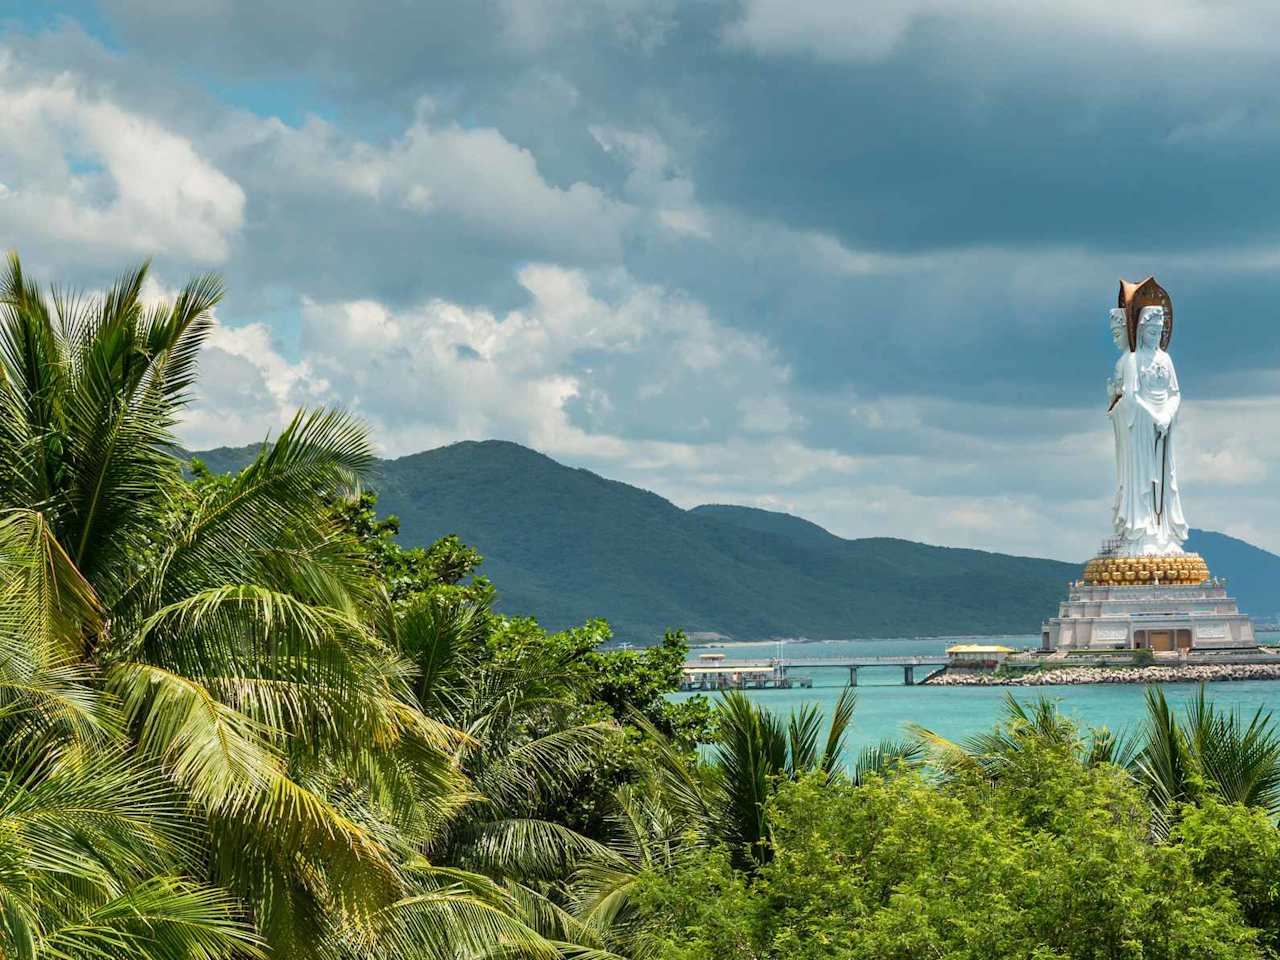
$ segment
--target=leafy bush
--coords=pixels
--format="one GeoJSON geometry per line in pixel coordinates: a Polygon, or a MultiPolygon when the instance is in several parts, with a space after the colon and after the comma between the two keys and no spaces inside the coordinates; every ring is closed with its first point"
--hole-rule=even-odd
{"type": "MultiPolygon", "coordinates": [[[[1106,764],[1089,770],[1065,750],[1043,744],[1025,749],[996,785],[971,774],[940,784],[914,773],[870,778],[863,787],[811,777],[782,787],[771,803],[773,857],[754,876],[733,873],[728,856],[718,853],[645,878],[638,899],[650,925],[648,947],[662,960],[722,960],[727,957],[888,959],[925,957],[1008,958],[1075,957],[1232,958],[1257,957],[1257,935],[1231,891],[1229,876],[1215,877],[1207,863],[1224,851],[1197,832],[1198,847],[1150,844],[1143,796],[1122,771],[1106,764]]],[[[1259,909],[1270,905],[1266,885],[1239,880],[1259,909]]],[[[1259,861],[1259,879],[1273,861],[1259,861]]]]}

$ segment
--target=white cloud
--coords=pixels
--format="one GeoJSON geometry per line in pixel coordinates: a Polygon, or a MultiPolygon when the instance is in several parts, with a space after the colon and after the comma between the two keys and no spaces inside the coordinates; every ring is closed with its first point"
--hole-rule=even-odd
{"type": "Polygon", "coordinates": [[[437,299],[405,310],[370,300],[323,302],[305,300],[302,307],[304,363],[285,360],[262,325],[217,328],[208,346],[219,373],[198,417],[207,442],[243,442],[239,418],[229,413],[239,399],[267,423],[280,423],[294,406],[323,399],[348,407],[369,421],[384,451],[395,456],[456,439],[496,436],[520,440],[552,453],[621,458],[636,446],[625,437],[635,429],[657,446],[682,443],[703,424],[716,424],[716,431],[776,432],[799,423],[786,398],[788,374],[761,339],[717,324],[702,305],[615,271],[591,281],[584,273],[545,263],[522,268],[517,277],[529,296],[528,306],[502,315],[437,299]],[[227,438],[209,436],[221,418],[230,426],[227,438]],[[739,399],[749,390],[754,402],[743,405],[739,399]]]}
{"type": "Polygon", "coordinates": [[[705,240],[711,239],[712,234],[707,214],[697,205],[694,183],[682,170],[670,148],[659,135],[651,131],[636,131],[608,125],[595,125],[590,128],[591,135],[606,153],[617,156],[631,168],[625,186],[628,194],[653,210],[658,224],[673,232],[692,235],[705,240]]]}
{"type": "Polygon", "coordinates": [[[1106,0],[1068,0],[1062,3],[1029,5],[1017,0],[759,0],[746,0],[741,17],[729,26],[724,37],[729,44],[767,55],[807,55],[823,61],[877,62],[893,54],[912,29],[929,20],[985,25],[1009,38],[1036,32],[1059,37],[1060,42],[1118,41],[1128,44],[1135,55],[1153,51],[1275,51],[1276,27],[1280,25],[1276,5],[1255,0],[1232,0],[1210,4],[1197,0],[1132,0],[1120,7],[1106,0]],[[1061,39],[1063,31],[1077,35],[1070,41],[1061,39]]]}
{"type": "Polygon", "coordinates": [[[0,228],[64,263],[78,254],[92,260],[114,260],[124,251],[137,256],[162,251],[196,262],[215,264],[224,261],[242,224],[245,196],[241,187],[200,154],[191,141],[151,119],[87,91],[73,72],[45,78],[26,74],[0,51],[0,169],[5,169],[6,186],[0,206],[0,228]]]}
{"type": "Polygon", "coordinates": [[[677,6],[669,0],[499,0],[498,6],[502,16],[502,39],[509,47],[529,53],[543,51],[554,42],[576,33],[584,33],[592,27],[604,26],[611,39],[650,53],[663,43],[675,23],[672,11],[677,6]]]}
{"type": "MultiPolygon", "coordinates": [[[[1280,254],[1237,230],[1238,250],[1153,232],[1150,250],[1119,249],[1105,215],[1091,240],[1046,215],[1048,242],[980,217],[936,233],[928,220],[905,245],[841,196],[881,182],[858,162],[826,185],[830,211],[791,207],[773,174],[830,145],[829,109],[804,117],[802,92],[833,70],[789,65],[773,91],[749,86],[760,66],[727,57],[700,33],[713,18],[680,15],[677,57],[720,57],[754,99],[719,98],[718,85],[648,75],[632,56],[663,41],[673,5],[514,1],[490,7],[510,15],[457,55],[462,73],[386,69],[384,44],[306,36],[290,60],[265,41],[267,75],[288,61],[387,96],[362,123],[267,119],[216,101],[231,94],[181,86],[169,65],[125,47],[80,57],[92,43],[6,44],[27,64],[72,65],[59,76],[0,62],[0,228],[62,283],[92,282],[142,255],[157,254],[170,280],[205,262],[228,272],[231,300],[206,352],[200,402],[183,428],[192,446],[258,441],[304,404],[333,403],[364,415],[384,453],[400,454],[463,438],[507,437],[688,503],[739,501],[805,514],[846,535],[883,535],[1082,558],[1106,533],[1111,441],[1104,420],[1054,406],[1066,400],[1027,377],[988,392],[1028,398],[1020,407],[972,403],[951,393],[989,371],[990,329],[1038,333],[1051,344],[1070,321],[1099,336],[1115,274],[1147,266],[1205,305],[1206,276],[1273,272],[1280,254]],[[752,143],[750,124],[781,109],[796,109],[788,151],[738,156],[718,183],[725,150],[752,143]],[[299,342],[282,348],[276,319],[299,309],[299,342]],[[378,53],[334,72],[334,50],[378,53]],[[572,35],[591,45],[591,58],[558,45],[572,35]],[[788,358],[816,382],[794,382],[788,358]],[[930,376],[937,355],[955,367],[930,376]]],[[[1143,98],[1104,66],[1118,45],[1143,83],[1180,85],[1151,131],[1153,142],[1197,152],[1252,140],[1264,151],[1273,125],[1258,73],[1183,67],[1184,54],[1265,49],[1279,34],[1273,12],[1254,4],[1073,2],[1032,10],[1011,0],[743,1],[727,42],[759,53],[861,63],[895,58],[907,96],[972,75],[955,124],[999,122],[1002,85],[1037,73],[1060,88],[1062,66],[1091,81],[1088,94],[1073,87],[1067,145],[1094,134],[1100,98],[1143,98]],[[923,63],[899,56],[916,32],[958,47],[923,63]],[[1258,97],[1211,95],[1229,74],[1258,97]]],[[[1190,383],[1180,463],[1188,515],[1194,524],[1273,536],[1280,527],[1266,438],[1280,428],[1280,410],[1266,402],[1200,401],[1203,396],[1275,392],[1264,373],[1220,391],[1190,383]]],[[[969,177],[1007,160],[1011,175],[1038,169],[1035,154],[961,152],[936,175],[969,177]]],[[[832,99],[849,128],[882,137],[893,100],[832,99]]],[[[366,10],[343,0],[343,23],[373,38],[366,10]]],[[[201,44],[228,58],[224,78],[248,63],[225,39],[201,44]]],[[[904,154],[868,139],[887,176],[904,154]]],[[[219,29],[206,4],[193,4],[203,35],[219,29]]],[[[268,15],[296,37],[300,13],[268,15]]],[[[1097,397],[1093,374],[1082,370],[1084,403],[1097,397]]],[[[146,19],[162,19],[174,4],[155,3],[146,19]]],[[[148,299],[172,294],[157,282],[148,299]]]]}
{"type": "Polygon", "coordinates": [[[418,449],[424,422],[434,424],[430,433],[451,432],[451,437],[500,436],[518,438],[552,452],[617,449],[616,442],[634,430],[659,441],[685,437],[699,422],[738,423],[737,392],[749,386],[758,391],[780,390],[788,378],[761,340],[718,325],[701,305],[614,271],[592,283],[583,272],[538,263],[519,270],[518,278],[530,297],[528,306],[503,315],[436,300],[410,310],[393,311],[370,303],[308,303],[304,309],[304,346],[316,369],[335,385],[335,390],[381,427],[383,443],[398,453],[418,449]]]}
{"type": "Polygon", "coordinates": [[[1224,488],[1256,487],[1266,483],[1271,473],[1271,449],[1262,439],[1280,432],[1280,399],[1273,397],[1236,398],[1231,400],[1197,399],[1193,394],[1184,404],[1180,417],[1182,432],[1179,449],[1181,478],[1184,487],[1221,491],[1228,494],[1221,499],[1228,504],[1231,496],[1224,488]]]}
{"type": "Polygon", "coordinates": [[[201,360],[201,374],[194,405],[188,410],[179,432],[189,449],[204,449],[225,445],[236,446],[259,442],[286,424],[300,406],[316,406],[332,399],[327,381],[315,375],[308,361],[291,362],[280,353],[267,326],[255,323],[237,327],[217,324],[209,336],[201,360]]]}
{"type": "Polygon", "coordinates": [[[434,123],[432,103],[423,100],[416,117],[399,137],[381,145],[348,136],[324,120],[312,117],[296,127],[279,120],[243,116],[221,136],[221,147],[228,155],[252,166],[261,177],[263,193],[303,195],[324,206],[343,196],[381,210],[386,217],[398,211],[425,220],[447,218],[482,236],[535,249],[546,255],[617,259],[621,254],[624,230],[635,212],[590,183],[578,181],[561,188],[545,179],[531,150],[514,143],[493,127],[465,127],[453,122],[434,123]]]}

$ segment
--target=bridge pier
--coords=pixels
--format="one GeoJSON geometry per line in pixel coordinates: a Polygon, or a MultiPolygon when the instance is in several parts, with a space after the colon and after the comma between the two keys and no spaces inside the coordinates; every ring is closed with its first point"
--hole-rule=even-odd
{"type": "Polygon", "coordinates": [[[904,684],[909,686],[914,684],[914,665],[904,665],[904,684]]]}
{"type": "Polygon", "coordinates": [[[852,664],[849,668],[849,687],[856,687],[858,682],[858,667],[852,664]]]}

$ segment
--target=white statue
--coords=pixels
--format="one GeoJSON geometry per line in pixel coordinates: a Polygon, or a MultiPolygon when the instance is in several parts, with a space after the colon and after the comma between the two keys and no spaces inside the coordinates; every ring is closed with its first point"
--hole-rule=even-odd
{"type": "Polygon", "coordinates": [[[1126,555],[1179,555],[1189,532],[1181,508],[1176,476],[1175,436],[1181,395],[1173,362],[1160,343],[1167,340],[1165,307],[1144,305],[1137,316],[1136,336],[1130,337],[1127,316],[1123,310],[1111,311],[1112,336],[1125,348],[1108,385],[1117,464],[1117,491],[1114,508],[1115,536],[1121,541],[1120,552],[1126,555]],[[1123,343],[1116,327],[1125,324],[1123,343]]]}

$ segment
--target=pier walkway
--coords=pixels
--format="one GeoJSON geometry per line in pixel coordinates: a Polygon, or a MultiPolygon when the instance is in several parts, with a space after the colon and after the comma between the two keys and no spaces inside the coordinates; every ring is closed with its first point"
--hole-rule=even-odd
{"type": "Polygon", "coordinates": [[[915,667],[935,667],[931,674],[947,665],[947,654],[940,653],[923,655],[793,658],[780,658],[749,660],[729,660],[718,654],[702,654],[697,661],[686,662],[683,668],[682,688],[687,689],[714,689],[752,687],[760,688],[802,686],[812,685],[810,677],[793,676],[793,672],[807,668],[843,668],[849,671],[849,686],[857,686],[859,668],[902,666],[904,685],[913,685],[915,681],[915,667]]]}

